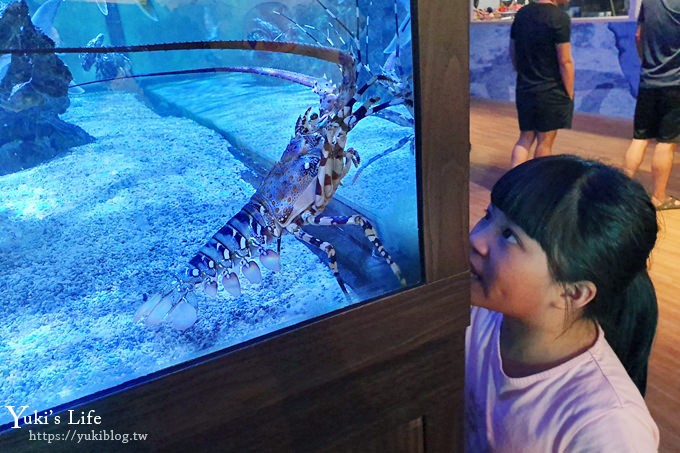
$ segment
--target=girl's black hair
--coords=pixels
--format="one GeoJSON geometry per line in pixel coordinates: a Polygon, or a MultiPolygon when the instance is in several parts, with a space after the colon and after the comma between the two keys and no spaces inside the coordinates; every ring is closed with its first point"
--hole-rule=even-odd
{"type": "Polygon", "coordinates": [[[569,155],[559,155],[530,160],[506,173],[494,186],[491,195],[491,203],[541,245],[547,256],[551,274],[556,281],[564,283],[583,281],[591,281],[597,288],[596,297],[585,307],[584,316],[597,321],[605,332],[605,337],[615,352],[641,393],[645,395],[649,355],[656,329],[658,314],[656,295],[647,271],[647,260],[656,240],[658,228],[655,209],[643,187],[611,166],[569,155]]]}

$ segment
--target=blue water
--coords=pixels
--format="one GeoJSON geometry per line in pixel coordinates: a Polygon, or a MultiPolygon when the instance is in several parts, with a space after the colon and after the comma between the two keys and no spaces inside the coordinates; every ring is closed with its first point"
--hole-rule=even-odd
{"type": "MultiPolygon", "coordinates": [[[[350,289],[350,301],[344,296],[324,259],[287,234],[282,239],[280,273],[263,270],[263,282],[257,286],[242,279],[243,293],[238,299],[220,292],[217,298],[198,297],[198,321],[193,327],[181,333],[165,325],[152,329],[131,322],[144,293],[160,291],[183,269],[202,244],[247,202],[264,176],[260,167],[277,161],[292,136],[296,118],[319,100],[307,87],[244,74],[208,75],[188,77],[166,77],[150,80],[146,97],[133,84],[88,86],[83,94],[70,94],[71,105],[60,118],[87,131],[97,141],[68,150],[36,166],[0,176],[0,357],[0,393],[3,405],[29,406],[28,412],[52,407],[277,330],[401,288],[383,260],[365,253],[354,239],[344,240],[351,226],[338,229],[329,237],[337,238],[340,271],[351,282],[378,281],[350,289]],[[363,272],[369,276],[352,280],[350,274],[363,272]],[[344,267],[351,262],[358,263],[355,270],[344,267]]],[[[415,156],[408,145],[372,162],[353,183],[357,169],[352,169],[335,196],[338,202],[369,217],[407,278],[408,286],[420,282],[415,156]]],[[[400,126],[378,117],[367,117],[350,133],[347,146],[356,148],[364,164],[413,132],[413,128],[400,126]]],[[[157,3],[161,24],[164,16],[184,6],[178,1],[157,3]]],[[[89,79],[72,62],[75,81],[89,79]]],[[[138,16],[129,28],[151,26],[138,16]]],[[[0,411],[0,423],[10,423],[11,414],[0,411]]],[[[155,56],[136,55],[150,67],[155,56]]],[[[127,18],[134,13],[120,5],[127,18]]],[[[392,109],[408,116],[403,106],[392,109]]],[[[196,57],[202,65],[205,54],[196,57]]],[[[66,2],[61,8],[75,8],[66,2]]]]}

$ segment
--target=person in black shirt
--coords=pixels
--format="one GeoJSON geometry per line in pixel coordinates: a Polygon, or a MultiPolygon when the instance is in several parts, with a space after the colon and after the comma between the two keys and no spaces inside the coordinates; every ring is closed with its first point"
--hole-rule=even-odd
{"type": "Polygon", "coordinates": [[[652,171],[652,200],[657,210],[680,209],[680,199],[667,193],[667,187],[673,167],[674,154],[680,142],[680,0],[644,0],[641,5],[636,36],[637,49],[641,59],[640,87],[637,98],[634,119],[634,130],[633,139],[625,155],[624,170],[629,177],[634,177],[643,159],[650,138],[656,140],[651,163],[652,171]]]}
{"type": "Polygon", "coordinates": [[[516,101],[520,132],[519,138],[512,150],[512,167],[530,159],[532,145],[536,144],[533,157],[552,155],[552,148],[558,129],[571,127],[574,105],[574,68],[570,43],[570,17],[556,5],[566,4],[569,0],[539,0],[522,7],[517,13],[511,28],[510,57],[517,72],[516,101]]]}

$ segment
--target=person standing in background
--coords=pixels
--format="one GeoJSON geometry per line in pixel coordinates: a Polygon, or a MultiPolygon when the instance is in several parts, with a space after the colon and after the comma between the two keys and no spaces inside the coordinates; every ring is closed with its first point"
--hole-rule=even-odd
{"type": "Polygon", "coordinates": [[[674,153],[680,140],[680,0],[645,0],[641,5],[636,35],[637,50],[642,62],[640,78],[640,88],[638,93],[634,118],[634,137],[625,155],[624,172],[630,177],[634,176],[642,161],[650,139],[656,139],[652,160],[652,201],[657,210],[680,209],[680,200],[667,194],[667,187],[673,165],[674,153]]]}
{"type": "Polygon", "coordinates": [[[558,129],[571,128],[574,106],[574,68],[570,43],[570,17],[556,6],[568,3],[568,0],[539,0],[523,6],[517,13],[511,27],[510,56],[514,67],[517,72],[516,101],[520,132],[519,138],[512,150],[511,162],[513,167],[529,159],[532,146],[536,143],[533,157],[552,155],[552,148],[558,129]]]}

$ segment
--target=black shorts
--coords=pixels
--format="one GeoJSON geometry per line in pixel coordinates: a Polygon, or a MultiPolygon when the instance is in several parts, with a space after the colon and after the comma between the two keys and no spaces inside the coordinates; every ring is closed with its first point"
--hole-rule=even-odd
{"type": "Polygon", "coordinates": [[[538,92],[516,92],[516,105],[519,123],[519,127],[521,131],[527,131],[546,132],[564,128],[571,128],[574,108],[574,104],[562,87],[557,87],[546,91],[538,92]]]}
{"type": "Polygon", "coordinates": [[[667,87],[665,88],[640,88],[637,99],[634,120],[634,139],[655,139],[659,142],[674,143],[680,143],[680,87],[667,87]]]}

